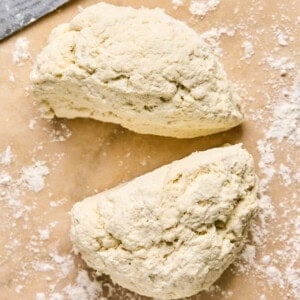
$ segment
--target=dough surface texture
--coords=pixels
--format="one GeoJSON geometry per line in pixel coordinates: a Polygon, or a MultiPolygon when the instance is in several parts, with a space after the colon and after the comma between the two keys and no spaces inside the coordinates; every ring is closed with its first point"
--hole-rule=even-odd
{"type": "Polygon", "coordinates": [[[257,207],[257,181],[254,171],[253,160],[250,154],[239,145],[235,145],[194,153],[182,159],[166,165],[126,183],[88,198],[75,204],[72,210],[71,238],[74,245],[88,265],[99,272],[110,275],[113,281],[124,287],[143,295],[164,299],[172,299],[190,296],[210,287],[233,261],[241,250],[247,237],[247,230],[257,207]]]}
{"type": "Polygon", "coordinates": [[[189,138],[211,134],[227,130],[240,124],[244,120],[239,104],[239,100],[220,63],[209,48],[196,32],[183,23],[172,18],[159,9],[120,7],[102,3],[87,8],[68,23],[59,26],[53,30],[46,45],[37,58],[31,77],[34,92],[41,102],[44,115],[50,117],[56,116],[68,118],[85,117],[107,122],[112,122],[139,133],[184,138],[189,138]]]}

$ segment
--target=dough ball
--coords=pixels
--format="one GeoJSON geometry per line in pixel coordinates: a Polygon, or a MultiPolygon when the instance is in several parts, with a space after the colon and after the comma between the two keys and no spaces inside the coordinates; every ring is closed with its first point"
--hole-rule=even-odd
{"type": "Polygon", "coordinates": [[[85,117],[107,122],[114,122],[138,133],[185,138],[189,138],[211,134],[227,130],[243,122],[243,115],[238,103],[239,99],[217,59],[197,33],[183,23],[172,18],[159,9],[119,7],[103,3],[99,3],[88,8],[79,14],[69,23],[60,25],[53,30],[45,47],[38,56],[31,76],[34,92],[41,101],[45,116],[55,116],[68,118],[85,117]]]}
{"type": "Polygon", "coordinates": [[[190,296],[209,288],[232,262],[240,251],[247,236],[247,229],[257,206],[257,183],[251,155],[239,145],[193,153],[185,158],[164,166],[124,184],[88,198],[74,205],[72,212],[71,238],[75,247],[89,266],[99,272],[110,275],[113,281],[126,288],[146,296],[167,299],[171,299],[190,296]]]}

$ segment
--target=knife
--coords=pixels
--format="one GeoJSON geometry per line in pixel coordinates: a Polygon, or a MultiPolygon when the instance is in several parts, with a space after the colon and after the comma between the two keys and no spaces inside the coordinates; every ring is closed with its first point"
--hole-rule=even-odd
{"type": "Polygon", "coordinates": [[[0,40],[11,35],[15,32],[28,25],[35,21],[41,17],[53,11],[70,0],[0,0],[0,40]]]}

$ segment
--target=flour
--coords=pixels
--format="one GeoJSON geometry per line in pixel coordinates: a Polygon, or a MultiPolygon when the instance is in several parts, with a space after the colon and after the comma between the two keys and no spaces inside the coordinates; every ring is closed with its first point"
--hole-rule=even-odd
{"type": "Polygon", "coordinates": [[[62,199],[55,201],[50,201],[49,204],[51,207],[58,207],[66,203],[68,200],[67,198],[62,198],[62,199]]]}
{"type": "Polygon", "coordinates": [[[279,45],[284,47],[288,45],[288,43],[286,35],[280,31],[277,35],[277,40],[279,45]]]}
{"type": "Polygon", "coordinates": [[[15,78],[14,74],[11,72],[9,74],[9,81],[11,82],[15,82],[16,81],[15,78]]]}
{"type": "MultiPolygon", "coordinates": [[[[289,283],[291,290],[292,288],[293,294],[297,297],[299,297],[300,293],[300,270],[299,268],[287,267],[285,271],[285,275],[287,279],[288,285],[289,283]]],[[[300,252],[300,249],[299,250],[300,252]]]]}
{"type": "Polygon", "coordinates": [[[192,15],[203,16],[205,16],[208,12],[216,9],[220,2],[220,0],[192,0],[190,4],[189,9],[192,15]]]}
{"type": "Polygon", "coordinates": [[[64,300],[64,296],[58,293],[54,293],[50,295],[49,300],[64,300]]]}
{"type": "Polygon", "coordinates": [[[244,55],[241,59],[243,60],[251,58],[254,54],[254,48],[252,42],[248,41],[244,41],[242,45],[242,46],[244,50],[244,55]]]}
{"type": "Polygon", "coordinates": [[[175,9],[179,7],[184,5],[185,0],[172,0],[173,8],[175,9]]]}
{"type": "Polygon", "coordinates": [[[29,125],[28,126],[30,130],[34,130],[36,126],[37,123],[35,119],[31,119],[29,122],[29,125]]]}
{"type": "Polygon", "coordinates": [[[290,58],[288,57],[275,58],[272,56],[270,56],[266,58],[266,60],[272,68],[273,68],[280,71],[282,75],[284,75],[289,71],[294,69],[295,67],[295,63],[290,61],[290,58]]]}
{"type": "Polygon", "coordinates": [[[230,37],[235,35],[235,29],[228,27],[220,27],[218,28],[212,28],[209,30],[201,34],[200,37],[211,47],[211,51],[217,56],[221,57],[223,54],[223,50],[220,46],[220,39],[222,35],[226,35],[230,37]]]}
{"type": "Polygon", "coordinates": [[[37,293],[36,296],[36,298],[34,299],[39,300],[46,300],[46,297],[44,293],[37,293]]]}
{"type": "MultiPolygon", "coordinates": [[[[286,3],[277,3],[281,8],[279,21],[272,15],[272,24],[277,26],[258,28],[251,33],[249,23],[256,20],[255,15],[259,13],[267,13],[262,1],[253,1],[253,5],[249,11],[248,18],[238,23],[234,20],[243,12],[243,5],[234,4],[233,15],[211,23],[216,28],[198,26],[209,30],[201,34],[216,55],[222,57],[224,44],[224,54],[231,50],[226,45],[227,41],[238,39],[233,45],[243,51],[242,57],[246,55],[250,57],[241,61],[236,57],[237,63],[247,71],[249,67],[257,67],[258,74],[262,68],[266,71],[266,90],[262,89],[255,95],[251,92],[257,88],[255,84],[246,88],[251,96],[246,95],[244,103],[248,106],[246,112],[250,122],[261,135],[258,141],[253,140],[253,146],[257,141],[257,153],[260,158],[257,162],[257,170],[260,174],[261,181],[259,206],[260,213],[251,230],[253,238],[243,251],[240,259],[233,268],[233,273],[243,273],[249,280],[258,282],[257,291],[253,291],[253,297],[260,300],[269,300],[272,288],[278,299],[299,299],[300,291],[299,257],[300,249],[300,213],[298,196],[296,188],[300,178],[300,172],[296,172],[297,158],[292,154],[299,142],[297,118],[299,107],[299,79],[291,89],[288,82],[292,81],[297,70],[295,54],[290,47],[298,41],[293,27],[300,26],[300,16],[289,24],[285,15],[286,3]],[[270,51],[261,48],[260,37],[267,34],[274,48],[270,51]],[[276,193],[272,195],[275,179],[278,190],[284,190],[283,196],[277,197],[276,193]],[[242,45],[247,41],[251,42],[252,46],[242,45]],[[253,58],[261,59],[257,65],[253,58]],[[252,55],[251,46],[256,55],[252,55]],[[261,102],[266,105],[257,106],[261,102]]],[[[45,185],[48,175],[42,175],[44,181],[39,186],[44,188],[43,198],[32,192],[22,178],[22,167],[34,166],[31,162],[23,163],[21,158],[23,153],[18,144],[8,141],[0,150],[0,201],[4,216],[0,227],[10,236],[4,246],[6,253],[1,258],[4,265],[7,258],[13,261],[18,260],[18,253],[26,250],[26,259],[22,258],[18,264],[22,267],[11,280],[11,291],[16,293],[13,297],[23,299],[32,278],[37,276],[48,282],[41,290],[37,289],[36,300],[64,299],[69,300],[139,299],[137,295],[132,294],[103,278],[96,279],[96,274],[83,270],[72,262],[72,258],[58,245],[56,251],[50,246],[58,242],[52,228],[60,228],[61,223],[56,221],[56,210],[61,211],[70,206],[72,199],[61,199],[62,195],[56,195],[55,190],[45,185]],[[22,236],[22,231],[31,232],[34,237],[27,245],[22,236]],[[44,203],[45,211],[37,217],[34,213],[38,204],[44,203]],[[73,273],[74,268],[81,269],[77,275],[73,273]],[[34,262],[41,262],[31,266],[28,257],[34,262]],[[53,213],[50,220],[46,217],[48,212],[53,213]]],[[[55,175],[54,165],[60,168],[60,161],[64,162],[65,157],[51,156],[35,157],[36,153],[48,152],[47,142],[53,147],[58,143],[64,148],[64,142],[71,137],[71,131],[60,126],[61,120],[48,127],[52,130],[42,132],[46,137],[46,143],[37,142],[31,152],[27,149],[34,159],[47,161],[45,166],[55,175]]],[[[13,45],[12,55],[15,65],[23,65],[30,57],[29,40],[26,38],[13,45]]],[[[231,290],[215,285],[210,290],[208,297],[214,298],[214,293],[218,293],[215,298],[229,299],[240,297],[239,290],[231,290]]],[[[31,137],[39,134],[40,126],[43,122],[37,115],[31,115],[24,124],[26,131],[32,130],[31,137]]],[[[15,71],[8,70],[4,77],[12,88],[24,79],[15,71]]],[[[151,158],[142,158],[137,162],[143,172],[152,167],[151,158]]],[[[189,10],[188,6],[181,7],[181,3],[189,5],[190,1],[172,0],[174,9],[189,10]]],[[[216,5],[215,12],[205,8],[207,18],[214,17],[222,5],[216,5]]],[[[104,159],[110,155],[109,148],[99,153],[104,159]]],[[[191,23],[198,19],[195,14],[191,19],[191,23]]],[[[131,151],[127,158],[134,156],[135,151],[131,151]]],[[[125,159],[122,168],[128,166],[125,159]]],[[[83,7],[78,6],[78,10],[82,11],[83,7]]]]}
{"type": "Polygon", "coordinates": [[[35,164],[27,167],[23,167],[22,170],[22,180],[29,190],[33,191],[34,192],[39,192],[44,188],[45,182],[45,176],[49,175],[49,170],[44,161],[37,161],[35,164]]]}
{"type": "MultiPolygon", "coordinates": [[[[273,241],[277,240],[283,243],[282,247],[278,248],[272,253],[264,253],[260,261],[255,260],[255,247],[262,246],[270,232],[268,223],[274,224],[271,226],[277,226],[275,222],[278,217],[277,210],[274,206],[271,198],[268,194],[270,185],[277,174],[281,177],[282,186],[290,186],[296,184],[296,173],[294,175],[291,167],[294,163],[293,159],[289,155],[285,158],[285,162],[277,163],[277,154],[279,153],[283,143],[291,147],[295,147],[299,142],[299,136],[297,123],[299,118],[299,77],[297,77],[294,84],[291,89],[283,88],[279,95],[279,99],[273,103],[270,110],[272,114],[262,139],[257,142],[257,149],[261,156],[259,163],[259,167],[262,174],[260,188],[260,199],[259,204],[261,211],[259,215],[259,224],[252,226],[253,241],[254,245],[247,245],[241,257],[242,263],[235,262],[237,271],[248,274],[254,273],[256,277],[266,281],[271,288],[276,286],[285,291],[282,295],[286,295],[286,290],[289,290],[289,294],[298,299],[300,287],[300,274],[297,264],[300,259],[300,229],[299,231],[300,218],[292,218],[289,216],[298,209],[297,194],[294,192],[292,197],[287,199],[280,199],[279,205],[285,212],[280,216],[289,218],[284,221],[282,228],[278,227],[276,234],[273,238],[273,241]],[[286,268],[282,269],[281,265],[282,261],[286,264],[286,268]]],[[[262,295],[262,299],[266,296],[262,295]]]]}
{"type": "MultiPolygon", "coordinates": [[[[274,106],[273,113],[274,119],[266,134],[266,139],[275,139],[279,142],[282,142],[285,137],[290,144],[300,143],[299,136],[300,132],[299,129],[300,107],[300,76],[296,80],[292,91],[285,91],[284,99],[280,101],[274,106]]],[[[285,68],[286,70],[286,63],[285,68]]]]}
{"type": "Polygon", "coordinates": [[[280,270],[277,268],[273,266],[268,266],[266,269],[266,275],[270,277],[271,281],[269,282],[272,284],[277,284],[282,288],[284,287],[284,283],[282,278],[282,274],[280,270]]]}
{"type": "Polygon", "coordinates": [[[9,146],[7,146],[5,150],[1,153],[0,154],[0,164],[5,165],[3,166],[7,166],[11,163],[13,155],[12,156],[11,147],[9,146]]]}
{"type": "Polygon", "coordinates": [[[253,263],[254,263],[255,258],[256,254],[256,248],[252,245],[246,245],[241,255],[241,259],[245,261],[250,264],[253,263]]]}
{"type": "Polygon", "coordinates": [[[70,255],[71,254],[62,256],[60,255],[55,251],[55,252],[50,253],[49,255],[56,264],[56,268],[58,269],[57,274],[57,276],[61,278],[65,278],[70,272],[74,267],[74,260],[72,256],[70,255]]]}
{"type": "Polygon", "coordinates": [[[50,236],[50,234],[49,229],[40,229],[38,230],[40,239],[44,241],[44,240],[48,240],[50,236]]]}
{"type": "Polygon", "coordinates": [[[284,186],[289,187],[287,186],[291,185],[292,181],[291,174],[291,169],[287,166],[281,163],[279,169],[280,173],[279,173],[282,178],[283,182],[284,182],[284,186]]]}
{"type": "Polygon", "coordinates": [[[7,185],[9,184],[11,180],[11,176],[7,173],[3,171],[1,172],[0,173],[0,185],[7,185]]]}
{"type": "Polygon", "coordinates": [[[15,47],[12,54],[13,61],[14,63],[19,65],[20,66],[24,64],[24,61],[30,58],[29,47],[29,40],[25,37],[21,37],[19,38],[18,38],[15,44],[15,47]]]}
{"type": "Polygon", "coordinates": [[[86,270],[82,270],[80,271],[79,271],[76,279],[76,283],[73,285],[67,285],[64,289],[64,293],[67,295],[68,299],[77,300],[97,300],[103,292],[102,285],[94,279],[95,280],[90,279],[88,274],[86,270]]]}
{"type": "Polygon", "coordinates": [[[55,270],[54,266],[48,263],[40,261],[36,262],[33,263],[33,267],[36,271],[43,272],[48,272],[53,271],[55,270]]]}

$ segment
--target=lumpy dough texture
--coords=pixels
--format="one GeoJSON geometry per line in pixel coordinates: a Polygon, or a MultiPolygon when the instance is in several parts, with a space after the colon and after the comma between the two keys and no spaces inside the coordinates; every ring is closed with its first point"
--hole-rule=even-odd
{"type": "Polygon", "coordinates": [[[68,118],[85,117],[107,122],[117,123],[138,133],[151,134],[181,138],[189,138],[224,131],[240,124],[244,119],[238,103],[239,99],[228,80],[221,65],[208,47],[194,31],[183,23],[172,18],[159,9],[120,7],[101,3],[86,9],[75,17],[70,23],[60,25],[52,31],[47,44],[38,56],[31,77],[35,94],[41,100],[45,116],[53,117],[55,115],[68,118]]]}
{"type": "Polygon", "coordinates": [[[164,166],[124,184],[88,198],[74,205],[72,212],[71,238],[75,246],[89,266],[101,273],[109,274],[113,281],[124,287],[143,295],[165,299],[171,299],[190,296],[210,287],[233,261],[241,249],[247,236],[247,229],[257,206],[257,183],[251,155],[239,145],[196,152],[187,157],[164,166]]]}

